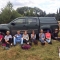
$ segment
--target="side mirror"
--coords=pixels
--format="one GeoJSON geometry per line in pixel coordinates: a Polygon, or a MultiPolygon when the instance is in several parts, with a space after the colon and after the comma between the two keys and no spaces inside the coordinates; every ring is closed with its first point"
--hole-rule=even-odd
{"type": "Polygon", "coordinates": [[[15,25],[15,23],[11,23],[11,25],[15,25]]]}

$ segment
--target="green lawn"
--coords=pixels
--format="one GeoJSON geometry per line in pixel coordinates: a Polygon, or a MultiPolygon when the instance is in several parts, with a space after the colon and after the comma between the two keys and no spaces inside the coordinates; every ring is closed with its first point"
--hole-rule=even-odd
{"type": "Polygon", "coordinates": [[[58,56],[58,48],[56,47],[60,46],[60,42],[58,41],[53,41],[52,43],[54,44],[50,45],[46,43],[45,47],[44,45],[43,47],[40,43],[40,41],[37,46],[34,45],[30,48],[32,49],[26,50],[22,50],[20,46],[18,45],[14,47],[11,47],[10,50],[3,50],[2,46],[1,48],[0,46],[0,60],[60,60],[58,56]]]}

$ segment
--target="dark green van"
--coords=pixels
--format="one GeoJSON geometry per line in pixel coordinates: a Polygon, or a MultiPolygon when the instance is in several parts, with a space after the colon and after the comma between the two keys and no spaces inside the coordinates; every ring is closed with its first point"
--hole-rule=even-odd
{"type": "Polygon", "coordinates": [[[14,20],[7,24],[0,24],[0,31],[4,33],[6,33],[7,30],[9,30],[13,36],[15,34],[17,30],[20,30],[22,34],[26,29],[28,32],[29,33],[31,33],[32,30],[35,30],[36,34],[38,34],[41,28],[42,29],[45,31],[48,29],[52,32],[53,32],[55,28],[59,29],[57,19],[56,21],[55,17],[19,17],[15,19],[14,20]]]}

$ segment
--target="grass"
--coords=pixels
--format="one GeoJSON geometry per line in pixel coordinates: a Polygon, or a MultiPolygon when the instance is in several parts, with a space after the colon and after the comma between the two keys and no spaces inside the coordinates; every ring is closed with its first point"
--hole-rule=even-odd
{"type": "MultiPolygon", "coordinates": [[[[60,46],[60,41],[56,41],[52,40],[52,45],[46,43],[45,46],[42,46],[40,42],[39,41],[37,46],[34,45],[30,48],[32,49],[26,50],[20,49],[22,48],[18,45],[14,47],[14,46],[9,49],[10,50],[4,50],[0,45],[0,60],[60,60],[59,56],[58,55],[58,48],[56,48],[60,46]]],[[[59,35],[60,37],[60,32],[59,35]]]]}
{"type": "Polygon", "coordinates": [[[12,47],[8,50],[4,50],[1,46],[0,49],[0,59],[3,60],[60,60],[58,56],[58,48],[56,47],[60,46],[60,42],[58,41],[52,41],[52,43],[54,44],[50,45],[46,43],[46,45],[44,46],[41,45],[39,41],[37,46],[34,45],[30,48],[32,49],[26,50],[20,49],[22,48],[18,45],[14,47],[12,47]]]}

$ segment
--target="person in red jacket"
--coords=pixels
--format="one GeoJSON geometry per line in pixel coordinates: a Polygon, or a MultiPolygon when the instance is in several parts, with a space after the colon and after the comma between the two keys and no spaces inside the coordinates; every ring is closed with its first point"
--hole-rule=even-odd
{"type": "Polygon", "coordinates": [[[0,43],[2,43],[3,37],[3,36],[0,31],[0,43]]]}
{"type": "Polygon", "coordinates": [[[48,29],[47,32],[45,34],[46,42],[50,44],[52,44],[51,39],[51,34],[48,29]]]}

